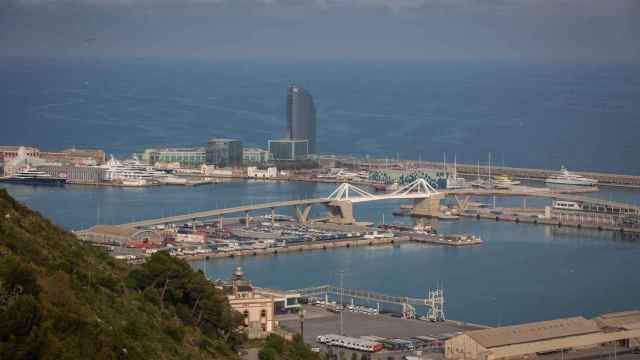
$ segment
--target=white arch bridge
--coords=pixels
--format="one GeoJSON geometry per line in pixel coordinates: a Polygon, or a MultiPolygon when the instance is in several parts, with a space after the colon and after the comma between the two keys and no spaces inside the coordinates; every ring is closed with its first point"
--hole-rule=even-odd
{"type": "Polygon", "coordinates": [[[224,215],[243,213],[248,220],[252,211],[271,209],[272,221],[275,217],[277,208],[288,207],[294,207],[298,221],[306,224],[312,206],[318,204],[326,206],[329,211],[329,221],[345,224],[350,224],[355,222],[352,205],[356,203],[385,200],[410,199],[415,201],[415,211],[421,211],[427,216],[431,211],[439,209],[439,202],[443,195],[437,191],[423,179],[418,179],[390,193],[378,194],[372,194],[362,189],[348,183],[342,183],[328,197],[272,202],[259,204],[245,205],[230,208],[210,210],[127,223],[117,226],[124,227],[142,228],[159,225],[174,224],[196,221],[217,220],[221,223],[224,215]]]}

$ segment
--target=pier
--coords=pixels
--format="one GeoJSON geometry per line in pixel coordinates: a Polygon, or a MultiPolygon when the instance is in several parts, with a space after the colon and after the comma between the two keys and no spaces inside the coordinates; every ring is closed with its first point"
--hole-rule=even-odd
{"type": "Polygon", "coordinates": [[[291,292],[298,294],[303,297],[322,300],[325,304],[329,304],[329,297],[332,296],[344,300],[344,298],[357,299],[376,303],[379,312],[380,308],[380,303],[398,305],[402,307],[402,316],[407,319],[416,319],[416,311],[415,306],[426,306],[428,310],[426,318],[431,321],[444,321],[444,294],[442,289],[429,290],[427,298],[417,298],[389,295],[370,291],[350,289],[331,285],[323,285],[321,286],[292,290],[291,292]]]}
{"type": "MultiPolygon", "coordinates": [[[[338,167],[342,167],[350,169],[380,169],[389,168],[398,170],[401,169],[430,169],[443,170],[443,165],[441,162],[406,160],[384,159],[368,159],[358,158],[351,156],[328,156],[323,159],[326,162],[332,162],[338,167]]],[[[492,166],[472,164],[463,164],[457,163],[457,170],[459,174],[476,177],[479,171],[481,177],[489,177],[490,174],[497,174],[508,175],[518,179],[542,181],[551,176],[560,174],[558,170],[554,170],[500,166],[492,166]]],[[[618,174],[595,172],[573,171],[573,173],[598,180],[601,185],[640,188],[640,175],[634,175],[618,174]]]]}

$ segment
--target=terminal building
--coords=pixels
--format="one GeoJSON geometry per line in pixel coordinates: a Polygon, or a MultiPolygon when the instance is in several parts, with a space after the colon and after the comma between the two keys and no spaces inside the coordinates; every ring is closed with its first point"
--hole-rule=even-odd
{"type": "Polygon", "coordinates": [[[189,167],[193,168],[198,167],[206,163],[206,152],[204,147],[199,147],[197,148],[175,148],[153,149],[146,149],[143,154],[142,159],[147,163],[153,165],[157,163],[178,163],[182,167],[189,167]]]}
{"type": "Polygon", "coordinates": [[[291,139],[283,139],[281,140],[269,140],[268,143],[269,151],[273,156],[273,160],[285,160],[289,161],[298,160],[304,160],[308,158],[309,154],[309,140],[291,139]]]}
{"type": "Polygon", "coordinates": [[[619,353],[628,352],[640,346],[640,311],[632,311],[602,315],[592,320],[588,320],[582,317],[576,317],[493,328],[465,332],[446,341],[445,346],[445,358],[455,360],[500,360],[530,358],[553,353],[570,354],[572,358],[579,358],[605,352],[615,351],[619,353]]]}
{"type": "Polygon", "coordinates": [[[262,149],[254,147],[243,148],[243,164],[262,164],[267,163],[273,160],[272,154],[267,150],[262,149]]]}
{"type": "Polygon", "coordinates": [[[242,165],[243,155],[243,147],[241,141],[236,139],[212,139],[208,141],[206,148],[206,165],[215,165],[219,167],[238,167],[242,165]]]}

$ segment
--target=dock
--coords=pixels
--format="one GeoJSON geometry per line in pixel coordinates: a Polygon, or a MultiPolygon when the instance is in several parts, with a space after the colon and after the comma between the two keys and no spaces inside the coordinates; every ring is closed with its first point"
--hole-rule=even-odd
{"type": "Polygon", "coordinates": [[[484,243],[479,237],[471,235],[447,235],[429,234],[413,233],[411,234],[407,234],[411,242],[439,245],[458,247],[467,246],[480,245],[484,243]]]}

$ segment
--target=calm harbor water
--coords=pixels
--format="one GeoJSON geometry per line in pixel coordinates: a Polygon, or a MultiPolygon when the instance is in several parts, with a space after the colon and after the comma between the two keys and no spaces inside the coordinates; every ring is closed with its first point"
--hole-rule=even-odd
{"type": "MultiPolygon", "coordinates": [[[[513,323],[576,315],[590,316],[605,312],[637,308],[640,303],[640,280],[634,276],[640,254],[640,240],[615,233],[465,219],[456,221],[440,221],[435,224],[441,233],[472,233],[480,235],[485,241],[484,246],[458,249],[412,244],[399,247],[378,247],[295,253],[284,255],[211,260],[205,267],[210,278],[227,278],[235,266],[242,265],[248,276],[259,286],[289,289],[336,282],[336,270],[345,270],[345,286],[408,296],[424,296],[428,288],[443,286],[446,294],[446,309],[448,318],[488,324],[513,323]]],[[[327,184],[245,181],[234,181],[222,184],[191,188],[177,187],[160,187],[137,189],[81,186],[68,186],[64,189],[8,185],[1,185],[18,199],[64,227],[71,229],[85,228],[96,223],[120,223],[132,220],[199,210],[284,199],[328,195],[334,187],[327,184]]],[[[358,219],[380,223],[383,213],[387,222],[412,222],[409,218],[393,218],[392,213],[403,202],[375,202],[356,205],[355,210],[358,219]]],[[[640,193],[624,190],[604,189],[597,196],[640,203],[640,193]]],[[[498,199],[498,205],[520,205],[521,199],[498,199]]],[[[543,206],[548,200],[528,199],[529,206],[543,206]]],[[[205,269],[203,262],[194,262],[193,267],[205,269]]],[[[479,198],[481,202],[490,203],[490,199],[479,198]]],[[[321,214],[321,208],[316,208],[316,215],[321,214]]]]}

